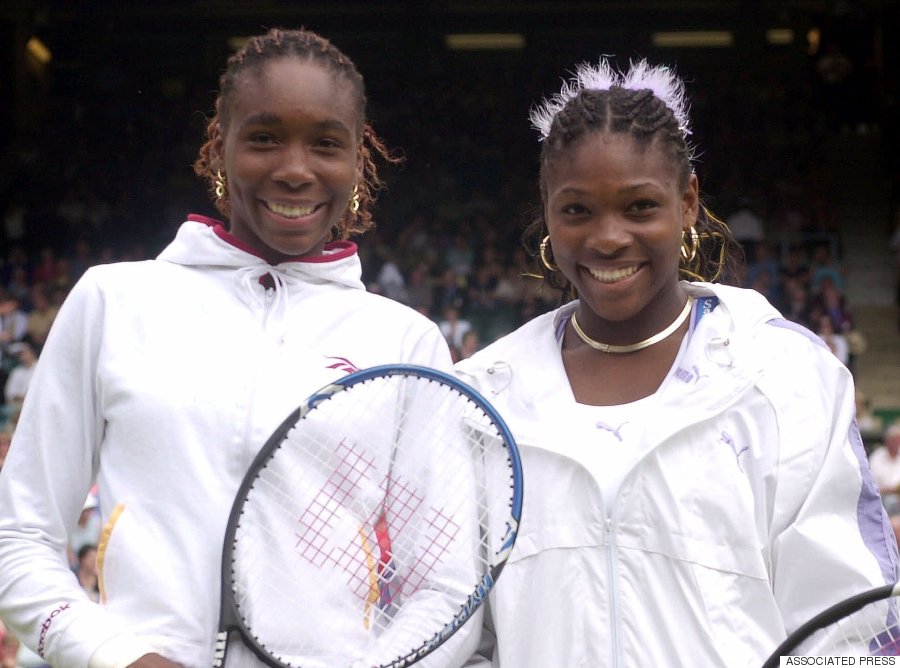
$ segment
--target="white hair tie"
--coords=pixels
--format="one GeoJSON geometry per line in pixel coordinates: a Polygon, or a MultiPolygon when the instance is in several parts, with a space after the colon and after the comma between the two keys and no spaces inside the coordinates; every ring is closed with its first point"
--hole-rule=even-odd
{"type": "Polygon", "coordinates": [[[631,64],[629,71],[624,74],[613,70],[608,60],[602,58],[597,64],[583,63],[577,66],[574,75],[569,81],[564,83],[560,92],[549,98],[545,98],[542,103],[530,111],[529,118],[533,127],[540,133],[541,142],[548,136],[553,120],[566,104],[583,90],[607,90],[615,86],[631,90],[649,90],[671,110],[686,141],[690,131],[686,97],[683,83],[668,66],[650,66],[645,59],[631,64]]]}

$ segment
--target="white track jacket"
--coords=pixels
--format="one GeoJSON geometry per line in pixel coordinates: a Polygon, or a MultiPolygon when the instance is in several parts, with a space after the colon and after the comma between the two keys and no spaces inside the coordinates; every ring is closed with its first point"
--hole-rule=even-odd
{"type": "Polygon", "coordinates": [[[41,357],[0,480],[0,614],[13,633],[59,668],[85,668],[98,648],[146,646],[190,668],[210,668],[218,618],[221,548],[232,500],[249,463],[277,425],[314,390],[354,370],[389,363],[410,363],[450,370],[451,362],[445,341],[433,322],[397,302],[366,292],[354,243],[331,243],[322,257],[270,266],[211,220],[193,216],[156,260],[95,266],[77,283],[60,312],[41,357]],[[100,546],[101,602],[94,605],[83,593],[66,563],[66,541],[96,477],[105,527],[100,546]],[[267,274],[273,278],[267,290],[259,280],[267,274]]]}
{"type": "Polygon", "coordinates": [[[583,432],[574,432],[566,416],[574,400],[562,363],[556,332],[575,304],[539,317],[457,366],[460,377],[478,387],[507,420],[524,456],[524,505],[518,540],[490,598],[485,634],[496,633],[496,645],[484,653],[502,668],[702,667],[757,668],[791,630],[837,600],[897,578],[897,548],[870,474],[854,417],[854,390],[848,370],[808,332],[784,320],[757,292],[696,282],[684,286],[694,296],[716,294],[720,304],[700,320],[677,367],[657,395],[657,411],[648,416],[639,460],[626,476],[611,508],[606,508],[592,468],[601,466],[583,432]]]}

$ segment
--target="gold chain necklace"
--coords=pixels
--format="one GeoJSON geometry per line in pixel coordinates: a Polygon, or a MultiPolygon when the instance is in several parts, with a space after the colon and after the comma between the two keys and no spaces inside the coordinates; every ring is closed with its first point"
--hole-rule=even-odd
{"type": "Polygon", "coordinates": [[[684,323],[691,311],[693,299],[689,296],[681,312],[671,324],[663,330],[652,336],[640,342],[628,345],[615,345],[598,342],[587,335],[578,324],[574,311],[571,320],[574,330],[581,340],[592,348],[608,353],[627,353],[636,351],[650,346],[668,337],[684,323]]]}

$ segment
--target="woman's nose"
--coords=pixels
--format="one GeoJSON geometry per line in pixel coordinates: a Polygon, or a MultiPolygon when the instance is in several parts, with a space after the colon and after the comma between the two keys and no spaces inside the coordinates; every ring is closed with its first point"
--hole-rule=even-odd
{"type": "Polygon", "coordinates": [[[609,215],[598,218],[593,224],[586,243],[592,248],[605,255],[612,255],[631,244],[632,237],[625,224],[615,216],[609,215]]]}
{"type": "Polygon", "coordinates": [[[297,189],[310,182],[313,178],[310,156],[304,147],[288,147],[282,153],[280,162],[272,177],[293,189],[297,189]]]}

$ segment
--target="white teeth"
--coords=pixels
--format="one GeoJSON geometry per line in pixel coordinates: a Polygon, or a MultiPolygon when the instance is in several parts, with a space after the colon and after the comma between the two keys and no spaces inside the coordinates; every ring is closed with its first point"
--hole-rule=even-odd
{"type": "Polygon", "coordinates": [[[631,266],[609,271],[605,271],[594,269],[589,270],[592,276],[596,279],[602,282],[606,282],[610,283],[618,281],[628,277],[634,274],[638,268],[637,266],[631,266]]]}
{"type": "Polygon", "coordinates": [[[315,206],[312,205],[303,207],[282,205],[277,203],[267,202],[266,205],[270,210],[277,214],[290,218],[296,218],[308,215],[315,210],[315,206]]]}

